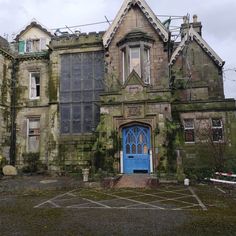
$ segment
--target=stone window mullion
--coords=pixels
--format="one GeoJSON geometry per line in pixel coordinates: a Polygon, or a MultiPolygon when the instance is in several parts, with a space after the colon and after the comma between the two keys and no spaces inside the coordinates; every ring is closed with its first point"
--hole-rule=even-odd
{"type": "Polygon", "coordinates": [[[144,76],[144,45],[141,41],[140,46],[140,57],[141,71],[141,77],[143,80],[144,76]]]}

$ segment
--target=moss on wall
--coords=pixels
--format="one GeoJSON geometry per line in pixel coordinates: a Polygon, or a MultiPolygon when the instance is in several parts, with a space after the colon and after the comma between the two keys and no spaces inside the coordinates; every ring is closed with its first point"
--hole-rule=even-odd
{"type": "Polygon", "coordinates": [[[54,75],[52,73],[52,65],[50,66],[49,75],[48,87],[48,91],[49,101],[52,102],[56,102],[57,100],[58,84],[58,78],[54,75]]]}

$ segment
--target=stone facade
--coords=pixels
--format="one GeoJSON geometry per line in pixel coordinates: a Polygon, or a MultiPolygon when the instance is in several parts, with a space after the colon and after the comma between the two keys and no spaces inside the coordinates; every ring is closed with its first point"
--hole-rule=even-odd
{"type": "Polygon", "coordinates": [[[14,50],[9,48],[4,40],[0,52],[1,97],[0,110],[0,154],[14,161],[18,167],[22,168],[29,153],[39,153],[41,164],[52,171],[75,171],[88,166],[94,169],[101,169],[114,173],[126,173],[125,166],[141,154],[149,161],[148,167],[142,167],[142,163],[133,168],[132,172],[146,171],[150,173],[176,173],[180,179],[184,173],[189,175],[200,169],[214,169],[216,165],[213,153],[218,150],[217,144],[224,144],[224,152],[220,157],[224,156],[224,164],[229,169],[236,168],[236,108],[234,99],[224,99],[222,69],[224,63],[202,38],[201,24],[194,15],[193,23],[189,23],[185,20],[181,28],[182,37],[179,43],[172,42],[170,32],[156,17],[145,1],[133,1],[125,0],[117,16],[110,27],[106,32],[83,34],[64,34],[56,36],[36,22],[33,22],[17,35],[14,50]],[[141,134],[136,144],[126,143],[125,131],[134,132],[135,128],[147,133],[146,145],[141,134]],[[201,138],[200,131],[208,129],[213,140],[212,145],[201,138]],[[135,155],[131,157],[129,147],[135,155]]]}
{"type": "Polygon", "coordinates": [[[10,51],[9,45],[7,41],[0,37],[0,149],[1,155],[9,161],[10,150],[11,128],[11,120],[10,115],[11,111],[10,107],[11,103],[11,85],[13,59],[13,55],[10,51]]]}

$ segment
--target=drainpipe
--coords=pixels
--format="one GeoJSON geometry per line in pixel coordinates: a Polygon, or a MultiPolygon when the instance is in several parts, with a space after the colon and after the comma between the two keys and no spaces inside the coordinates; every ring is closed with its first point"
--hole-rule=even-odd
{"type": "Polygon", "coordinates": [[[10,128],[11,130],[10,143],[10,164],[14,166],[15,166],[16,162],[16,79],[17,65],[18,63],[16,59],[15,58],[12,62],[12,66],[11,81],[11,91],[10,110],[11,124],[10,128]]]}

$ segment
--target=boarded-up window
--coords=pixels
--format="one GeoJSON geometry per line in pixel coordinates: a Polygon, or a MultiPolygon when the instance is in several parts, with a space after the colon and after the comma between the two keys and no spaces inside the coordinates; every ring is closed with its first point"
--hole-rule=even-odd
{"type": "Polygon", "coordinates": [[[35,117],[33,118],[28,118],[27,122],[28,124],[28,138],[27,136],[28,142],[28,147],[27,145],[28,152],[39,152],[40,134],[40,119],[39,117],[35,118],[35,117]]]}
{"type": "Polygon", "coordinates": [[[188,143],[195,142],[194,126],[194,120],[192,119],[185,119],[184,122],[184,134],[185,142],[188,143]]]}
{"type": "Polygon", "coordinates": [[[98,52],[78,53],[72,54],[66,54],[61,56],[61,65],[60,88],[60,104],[61,134],[79,134],[92,132],[96,127],[99,121],[99,111],[100,109],[98,105],[99,99],[99,94],[103,93],[104,85],[103,87],[104,71],[104,52],[98,52]]]}

